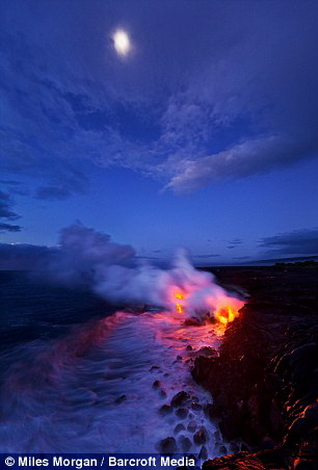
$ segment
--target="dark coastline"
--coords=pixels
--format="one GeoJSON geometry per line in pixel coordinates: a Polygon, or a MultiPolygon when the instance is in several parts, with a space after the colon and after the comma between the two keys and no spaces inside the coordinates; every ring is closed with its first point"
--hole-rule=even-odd
{"type": "Polygon", "coordinates": [[[231,441],[242,440],[246,450],[206,462],[202,468],[209,467],[221,470],[265,469],[314,470],[318,469],[318,401],[318,264],[314,262],[292,264],[281,264],[269,267],[221,267],[213,270],[221,284],[230,288],[234,285],[240,286],[251,295],[239,318],[227,329],[219,357],[213,358],[200,357],[196,359],[192,373],[195,380],[210,391],[215,401],[209,411],[211,418],[217,419],[223,435],[231,441]]]}
{"type": "MultiPolygon", "coordinates": [[[[220,284],[231,291],[239,291],[249,293],[249,298],[239,318],[228,328],[218,357],[197,357],[192,372],[194,379],[211,392],[215,403],[206,410],[212,419],[218,421],[221,432],[232,444],[233,454],[207,461],[203,466],[223,470],[270,470],[318,470],[318,404],[318,263],[283,264],[269,267],[219,267],[211,269],[220,284]],[[239,452],[240,442],[244,442],[243,451],[239,452]]],[[[28,277],[26,272],[1,272],[0,277],[2,288],[2,319],[0,331],[1,351],[38,338],[47,339],[65,335],[70,328],[111,314],[116,309],[86,290],[65,288],[45,284],[28,277]],[[23,308],[24,317],[20,316],[23,308]]],[[[7,367],[7,361],[3,360],[2,368],[7,367]]]]}

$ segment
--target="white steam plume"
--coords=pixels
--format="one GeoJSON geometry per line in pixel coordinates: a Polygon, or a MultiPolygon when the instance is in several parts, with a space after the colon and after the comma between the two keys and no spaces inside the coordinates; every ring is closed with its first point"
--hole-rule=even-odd
{"type": "Polygon", "coordinates": [[[221,287],[216,284],[213,274],[196,270],[187,259],[185,252],[180,250],[173,261],[171,268],[166,270],[147,264],[138,265],[134,249],[128,245],[123,245],[112,242],[109,235],[99,233],[77,222],[69,227],[62,229],[59,249],[53,254],[47,270],[51,279],[70,284],[86,283],[98,294],[111,302],[125,304],[147,304],[160,306],[173,311],[178,301],[184,308],[184,312],[190,316],[203,312],[213,312],[220,306],[227,302],[239,309],[242,303],[239,299],[229,294],[221,287]],[[176,300],[176,294],[181,295],[182,299],[176,300]]]}

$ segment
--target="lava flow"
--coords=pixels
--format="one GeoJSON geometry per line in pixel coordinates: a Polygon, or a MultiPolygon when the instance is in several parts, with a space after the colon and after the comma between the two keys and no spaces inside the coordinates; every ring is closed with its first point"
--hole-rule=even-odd
{"type": "Polygon", "coordinates": [[[242,300],[223,294],[216,299],[212,298],[208,295],[204,296],[204,303],[206,308],[199,312],[195,310],[191,304],[191,296],[193,296],[194,292],[185,292],[180,290],[173,290],[173,301],[175,313],[187,316],[192,313],[195,317],[199,314],[205,313],[204,317],[208,316],[214,318],[216,322],[223,330],[240,315],[240,308],[245,304],[242,300]]]}
{"type": "MultiPolygon", "coordinates": [[[[180,314],[184,313],[183,312],[183,307],[181,303],[179,302],[177,302],[176,305],[176,312],[180,314]]],[[[184,294],[181,292],[176,292],[175,294],[175,298],[179,300],[183,300],[184,298],[184,294]]]]}
{"type": "Polygon", "coordinates": [[[227,326],[229,322],[230,323],[234,321],[240,314],[238,309],[236,307],[232,306],[221,306],[216,310],[215,315],[216,320],[222,325],[227,326]]]}

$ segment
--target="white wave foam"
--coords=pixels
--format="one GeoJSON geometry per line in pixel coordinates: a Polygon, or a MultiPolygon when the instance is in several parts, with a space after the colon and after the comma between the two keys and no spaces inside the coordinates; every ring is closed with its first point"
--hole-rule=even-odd
{"type": "Polygon", "coordinates": [[[158,452],[158,442],[167,437],[175,437],[179,452],[183,451],[180,442],[181,435],[192,440],[188,452],[199,452],[202,446],[193,443],[193,435],[202,425],[206,429],[207,445],[210,456],[218,455],[217,428],[205,415],[204,406],[211,402],[211,396],[193,381],[189,368],[195,350],[207,345],[217,348],[220,340],[214,333],[212,326],[182,326],[179,316],[166,313],[146,313],[139,315],[119,313],[113,316],[76,330],[69,337],[48,342],[36,341],[12,352],[14,363],[8,371],[1,390],[2,422],[0,428],[0,452],[158,452]],[[177,407],[165,414],[160,408],[165,404],[169,405],[173,396],[182,390],[188,392],[192,399],[176,415],[177,407]],[[179,423],[185,428],[178,432],[174,431],[179,423]]]}

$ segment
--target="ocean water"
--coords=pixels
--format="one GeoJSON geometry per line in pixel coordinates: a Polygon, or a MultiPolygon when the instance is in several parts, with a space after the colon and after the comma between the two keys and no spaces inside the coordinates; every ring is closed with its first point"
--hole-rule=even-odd
{"type": "Polygon", "coordinates": [[[132,452],[158,453],[162,439],[173,436],[177,452],[199,453],[204,446],[210,458],[224,453],[227,443],[222,440],[216,424],[207,417],[206,408],[212,400],[210,395],[193,381],[189,370],[199,349],[207,345],[218,348],[222,339],[210,325],[199,326],[184,326],[181,316],[176,313],[151,311],[140,313],[117,310],[88,292],[49,285],[30,279],[24,273],[0,272],[1,313],[0,322],[0,452],[132,452]],[[172,398],[180,391],[188,392],[190,398],[178,406],[170,407],[172,398]],[[206,442],[199,442],[195,435],[203,427],[206,442]]]}

